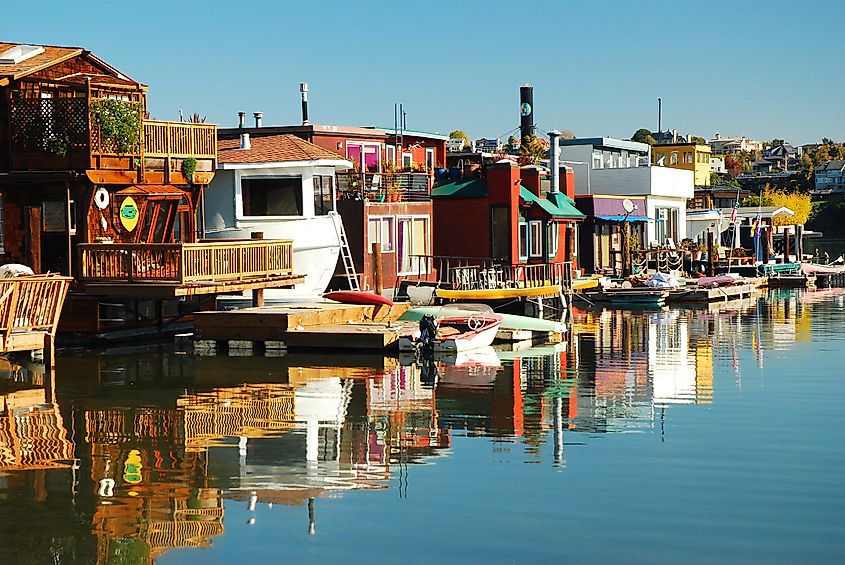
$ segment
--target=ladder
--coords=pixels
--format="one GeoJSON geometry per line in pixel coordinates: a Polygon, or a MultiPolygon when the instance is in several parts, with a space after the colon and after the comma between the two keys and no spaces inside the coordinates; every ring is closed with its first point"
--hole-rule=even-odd
{"type": "Polygon", "coordinates": [[[335,211],[329,211],[329,215],[331,216],[340,245],[340,251],[344,267],[345,275],[349,284],[350,290],[356,291],[360,291],[360,286],[357,273],[356,274],[354,263],[342,220],[339,214],[335,211]]]}

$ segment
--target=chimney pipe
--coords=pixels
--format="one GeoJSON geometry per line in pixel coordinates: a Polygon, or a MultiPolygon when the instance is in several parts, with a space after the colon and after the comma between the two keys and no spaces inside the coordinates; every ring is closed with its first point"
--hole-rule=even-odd
{"type": "Polygon", "coordinates": [[[554,130],[548,132],[550,145],[550,191],[549,189],[550,194],[556,194],[560,192],[560,187],[559,152],[560,150],[558,142],[561,132],[554,130]]]}
{"type": "Polygon", "coordinates": [[[251,143],[249,133],[240,133],[240,144],[239,149],[243,149],[246,150],[251,148],[251,143]]]}
{"type": "Polygon", "coordinates": [[[240,128],[244,128],[245,126],[245,112],[241,111],[242,112],[238,112],[239,123],[238,127],[240,128]]]}
{"type": "Polygon", "coordinates": [[[301,99],[302,109],[302,125],[309,125],[308,116],[308,101],[307,97],[308,93],[308,84],[304,82],[300,84],[301,99]]]}
{"type": "Polygon", "coordinates": [[[263,112],[254,112],[253,114],[255,122],[255,127],[257,128],[261,128],[262,124],[263,112]]]}
{"type": "Polygon", "coordinates": [[[659,96],[657,100],[658,102],[658,132],[662,132],[662,100],[659,96]]]}
{"type": "Polygon", "coordinates": [[[529,84],[525,84],[520,87],[520,129],[521,143],[525,143],[527,136],[534,134],[533,94],[533,87],[529,84]]]}

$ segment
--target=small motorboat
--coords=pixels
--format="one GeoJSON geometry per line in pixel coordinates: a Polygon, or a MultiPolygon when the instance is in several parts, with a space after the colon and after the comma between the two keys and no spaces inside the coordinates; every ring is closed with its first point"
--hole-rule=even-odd
{"type": "Polygon", "coordinates": [[[420,320],[419,328],[410,334],[399,338],[399,351],[428,350],[435,352],[461,352],[491,345],[502,321],[502,316],[493,312],[489,306],[478,304],[461,304],[458,308],[444,305],[436,315],[427,314],[420,320]]]}

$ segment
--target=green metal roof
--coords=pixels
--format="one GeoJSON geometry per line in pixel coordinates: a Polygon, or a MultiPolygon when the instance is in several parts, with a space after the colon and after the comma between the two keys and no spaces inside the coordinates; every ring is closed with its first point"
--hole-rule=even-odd
{"type": "Polygon", "coordinates": [[[553,218],[582,220],[586,216],[574,207],[574,202],[563,193],[547,193],[547,198],[539,198],[524,186],[520,186],[520,197],[527,202],[538,205],[539,207],[553,218]]]}
{"type": "Polygon", "coordinates": [[[479,178],[467,178],[439,185],[433,188],[431,192],[431,197],[448,197],[471,198],[483,197],[487,196],[486,182],[479,178]]]}

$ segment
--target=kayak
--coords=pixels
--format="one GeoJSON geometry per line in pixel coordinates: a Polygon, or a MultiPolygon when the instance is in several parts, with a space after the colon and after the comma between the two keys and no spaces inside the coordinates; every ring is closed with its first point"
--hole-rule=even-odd
{"type": "Polygon", "coordinates": [[[339,302],[348,304],[369,305],[382,305],[393,306],[394,302],[387,298],[371,292],[361,291],[333,291],[321,295],[325,298],[339,302]]]}
{"type": "MultiPolygon", "coordinates": [[[[566,326],[563,322],[525,316],[510,314],[498,314],[502,317],[502,321],[499,327],[504,330],[520,330],[544,332],[556,332],[561,333],[566,331],[566,326]]],[[[419,321],[424,314],[437,315],[441,307],[437,306],[423,306],[411,308],[402,314],[399,319],[406,321],[419,321]]],[[[459,310],[461,309],[461,304],[454,304],[450,307],[459,310]]]]}
{"type": "Polygon", "coordinates": [[[561,294],[562,289],[561,285],[545,285],[536,287],[489,289],[474,289],[466,290],[436,289],[435,292],[436,297],[453,300],[479,301],[490,300],[503,300],[519,298],[532,297],[554,296],[561,294]]]}

